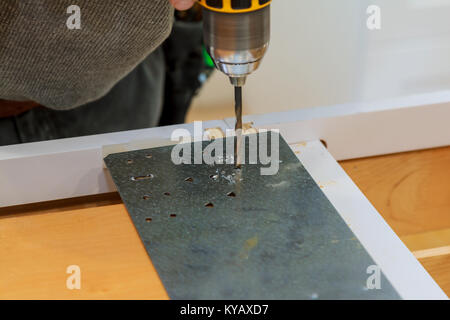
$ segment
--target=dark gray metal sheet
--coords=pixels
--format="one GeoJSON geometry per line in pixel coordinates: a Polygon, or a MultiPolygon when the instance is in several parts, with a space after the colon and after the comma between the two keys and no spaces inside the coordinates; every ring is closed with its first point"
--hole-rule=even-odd
{"type": "Polygon", "coordinates": [[[105,160],[122,198],[150,257],[170,297],[176,299],[398,299],[398,295],[386,278],[381,275],[381,289],[366,289],[367,269],[374,262],[285,142],[280,138],[280,168],[278,174],[271,176],[260,176],[260,165],[244,165],[241,172],[242,181],[229,182],[236,172],[233,165],[174,165],[171,159],[172,146],[109,155],[105,160]],[[232,191],[235,197],[228,195],[232,191]],[[204,205],[212,203],[213,207],[204,205]]]}

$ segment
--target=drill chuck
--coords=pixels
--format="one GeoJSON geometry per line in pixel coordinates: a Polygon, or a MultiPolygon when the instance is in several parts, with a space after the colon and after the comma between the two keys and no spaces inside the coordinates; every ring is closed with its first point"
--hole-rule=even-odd
{"type": "Polygon", "coordinates": [[[241,86],[245,83],[246,77],[258,68],[264,56],[269,44],[270,38],[270,1],[262,0],[200,0],[200,4],[204,6],[203,14],[204,20],[204,37],[205,45],[217,69],[218,69],[227,75],[234,86],[241,86]]]}

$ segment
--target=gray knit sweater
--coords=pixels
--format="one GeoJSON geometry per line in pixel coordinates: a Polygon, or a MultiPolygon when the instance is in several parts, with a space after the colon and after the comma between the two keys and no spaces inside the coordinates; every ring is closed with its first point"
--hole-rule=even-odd
{"type": "Polygon", "coordinates": [[[70,109],[101,98],[120,80],[124,77],[158,46],[170,34],[173,12],[168,0],[0,0],[0,99],[22,101],[31,100],[53,109],[70,109]],[[69,29],[66,25],[66,20],[72,15],[67,13],[67,8],[75,3],[81,10],[81,29],[69,29]]]}

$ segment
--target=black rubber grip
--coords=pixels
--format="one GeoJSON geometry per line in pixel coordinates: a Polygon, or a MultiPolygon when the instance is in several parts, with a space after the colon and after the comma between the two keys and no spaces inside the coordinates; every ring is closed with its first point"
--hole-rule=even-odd
{"type": "Polygon", "coordinates": [[[237,10],[240,9],[247,9],[251,7],[251,0],[231,0],[231,4],[232,8],[237,10]]]}
{"type": "Polygon", "coordinates": [[[206,4],[211,7],[219,9],[223,8],[223,4],[222,0],[206,0],[206,4]]]}

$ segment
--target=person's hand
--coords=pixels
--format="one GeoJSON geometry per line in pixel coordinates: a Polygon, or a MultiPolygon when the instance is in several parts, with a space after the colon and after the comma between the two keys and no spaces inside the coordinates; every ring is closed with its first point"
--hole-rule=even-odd
{"type": "Polygon", "coordinates": [[[196,0],[169,0],[170,2],[175,8],[176,9],[181,11],[190,9],[193,5],[195,1],[196,0]]]}

